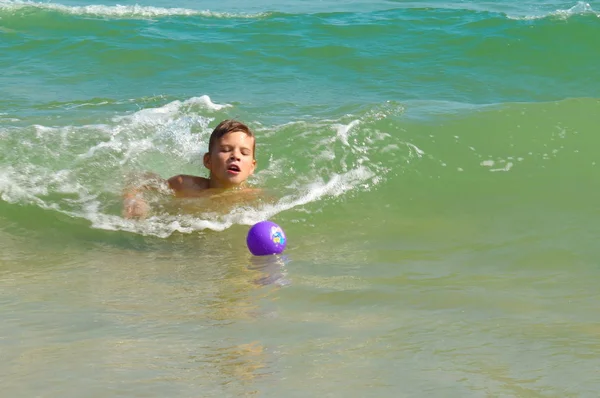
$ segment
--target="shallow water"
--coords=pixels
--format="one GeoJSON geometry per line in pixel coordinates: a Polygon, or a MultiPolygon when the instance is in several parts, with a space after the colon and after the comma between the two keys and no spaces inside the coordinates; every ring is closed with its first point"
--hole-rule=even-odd
{"type": "Polygon", "coordinates": [[[343,2],[189,2],[45,3],[0,0],[0,194],[0,383],[4,395],[57,397],[276,396],[595,397],[600,386],[597,301],[598,251],[596,135],[600,123],[598,2],[343,2]],[[179,173],[204,175],[201,159],[211,130],[220,120],[233,117],[243,120],[256,132],[258,169],[250,184],[268,191],[270,200],[224,208],[193,200],[156,203],[151,218],[135,221],[121,218],[121,191],[131,176],[150,171],[166,178],[179,173]],[[249,225],[264,219],[272,219],[285,229],[289,244],[282,256],[252,257],[244,244],[249,225]]]}

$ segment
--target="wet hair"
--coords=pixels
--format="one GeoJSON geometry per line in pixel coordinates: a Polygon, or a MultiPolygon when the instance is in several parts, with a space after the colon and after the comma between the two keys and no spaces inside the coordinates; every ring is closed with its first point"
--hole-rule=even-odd
{"type": "MultiPolygon", "coordinates": [[[[245,133],[249,137],[256,138],[252,132],[249,127],[242,123],[238,121],[232,119],[228,119],[223,121],[217,125],[211,134],[209,141],[209,147],[208,152],[210,153],[217,141],[227,134],[231,132],[237,132],[237,131],[245,133]]],[[[253,152],[253,158],[255,153],[255,139],[254,141],[252,150],[253,152]]]]}

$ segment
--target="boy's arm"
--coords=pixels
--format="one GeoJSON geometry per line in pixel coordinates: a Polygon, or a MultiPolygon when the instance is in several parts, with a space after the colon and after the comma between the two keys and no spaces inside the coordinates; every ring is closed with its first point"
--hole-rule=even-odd
{"type": "Polygon", "coordinates": [[[194,196],[204,190],[209,188],[209,180],[203,177],[199,177],[190,175],[178,175],[170,178],[166,181],[170,189],[174,192],[176,196],[194,196]]]}
{"type": "Polygon", "coordinates": [[[146,217],[150,209],[149,205],[146,202],[141,196],[134,196],[127,194],[129,195],[124,196],[123,207],[123,217],[130,219],[142,219],[146,217]]]}
{"type": "Polygon", "coordinates": [[[178,175],[165,180],[153,173],[146,173],[138,184],[128,187],[123,194],[123,216],[126,218],[146,218],[151,208],[143,197],[143,193],[149,191],[164,191],[166,187],[171,190],[174,195],[181,197],[190,197],[197,196],[209,187],[209,180],[205,178],[189,175],[178,175]]]}
{"type": "Polygon", "coordinates": [[[150,207],[142,196],[145,191],[156,191],[160,190],[160,187],[166,185],[165,180],[156,174],[152,173],[145,173],[142,181],[136,185],[127,187],[123,193],[123,216],[126,218],[139,218],[137,219],[145,218],[150,210],[150,207]]]}

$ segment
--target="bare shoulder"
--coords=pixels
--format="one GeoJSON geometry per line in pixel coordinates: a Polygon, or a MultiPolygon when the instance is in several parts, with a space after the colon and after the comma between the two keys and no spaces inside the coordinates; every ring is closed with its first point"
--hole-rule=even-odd
{"type": "Polygon", "coordinates": [[[185,175],[181,174],[172,177],[167,180],[169,187],[177,194],[183,194],[195,192],[204,190],[209,188],[209,180],[203,177],[194,176],[190,175],[185,175]]]}
{"type": "Polygon", "coordinates": [[[252,200],[257,200],[261,202],[275,202],[276,200],[274,196],[269,192],[261,188],[247,187],[240,191],[239,195],[247,199],[252,200]]]}

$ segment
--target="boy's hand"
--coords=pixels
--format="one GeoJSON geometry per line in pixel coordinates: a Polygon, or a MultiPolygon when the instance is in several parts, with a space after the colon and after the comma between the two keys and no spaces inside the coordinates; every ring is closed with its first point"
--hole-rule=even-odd
{"type": "Polygon", "coordinates": [[[146,217],[150,209],[149,205],[140,197],[133,196],[125,198],[123,205],[123,216],[128,219],[142,219],[146,217]]]}

